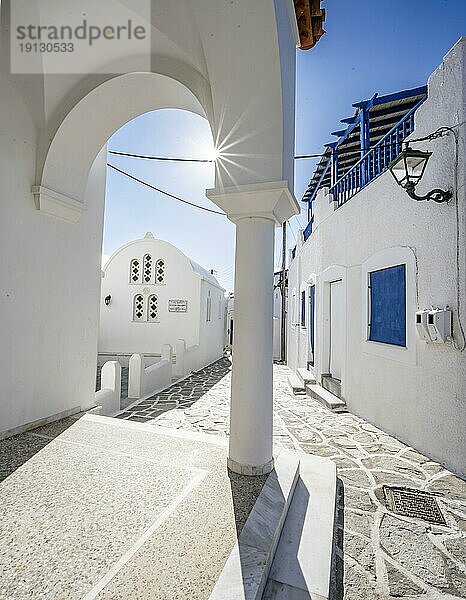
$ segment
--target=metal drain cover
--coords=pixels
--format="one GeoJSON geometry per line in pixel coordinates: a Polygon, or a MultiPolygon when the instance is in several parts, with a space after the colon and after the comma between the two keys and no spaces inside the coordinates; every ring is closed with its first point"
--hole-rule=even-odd
{"type": "Polygon", "coordinates": [[[445,525],[446,523],[435,496],[427,492],[408,488],[383,486],[383,490],[388,507],[392,512],[408,517],[420,519],[436,524],[445,525]]]}

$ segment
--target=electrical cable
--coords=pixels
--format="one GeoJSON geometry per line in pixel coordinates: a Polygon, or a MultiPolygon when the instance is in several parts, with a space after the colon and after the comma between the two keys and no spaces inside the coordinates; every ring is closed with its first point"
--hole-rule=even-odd
{"type": "Polygon", "coordinates": [[[215,162],[215,159],[194,159],[188,158],[166,157],[138,154],[119,151],[112,150],[108,150],[109,154],[125,157],[135,158],[149,160],[165,161],[178,162],[189,162],[206,163],[210,163],[215,162]]]}
{"type": "Polygon", "coordinates": [[[165,191],[159,188],[128,173],[109,163],[106,163],[108,167],[129,178],[151,189],[167,196],[180,202],[207,212],[219,215],[226,217],[225,213],[204,207],[188,201],[181,198],[175,195],[165,191]]]}
{"type": "MultiPolygon", "coordinates": [[[[460,347],[453,338],[454,346],[462,353],[466,347],[466,337],[463,325],[461,319],[461,311],[462,309],[460,285],[461,286],[461,265],[460,226],[460,221],[458,197],[458,188],[459,184],[458,180],[459,170],[459,143],[458,134],[455,128],[444,126],[439,128],[434,132],[423,137],[406,140],[404,143],[407,144],[416,142],[433,140],[446,135],[452,134],[455,142],[455,188],[454,192],[456,221],[456,271],[457,283],[456,287],[457,315],[457,319],[463,342],[460,347]]],[[[454,126],[459,128],[461,124],[454,126]]]]}
{"type": "Polygon", "coordinates": [[[290,230],[293,235],[296,245],[297,243],[297,238],[295,234],[291,225],[291,221],[289,219],[287,222],[289,226],[290,230]]]}
{"type": "MultiPolygon", "coordinates": [[[[216,162],[215,159],[195,159],[189,158],[167,157],[149,155],[126,152],[113,150],[108,150],[108,153],[117,156],[141,159],[162,161],[177,162],[211,163],[216,162]]],[[[307,154],[303,155],[298,155],[294,156],[294,160],[313,158],[319,158],[325,155],[323,154],[307,154]]]]}

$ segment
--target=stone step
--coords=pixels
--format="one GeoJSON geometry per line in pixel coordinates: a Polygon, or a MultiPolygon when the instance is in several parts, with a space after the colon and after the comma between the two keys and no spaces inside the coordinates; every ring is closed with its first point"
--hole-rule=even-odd
{"type": "Polygon", "coordinates": [[[306,387],[300,377],[294,373],[290,373],[287,378],[287,383],[293,394],[300,395],[306,395],[306,387]]]}
{"type": "Polygon", "coordinates": [[[321,382],[322,387],[323,387],[331,393],[341,399],[341,381],[329,375],[323,375],[321,382]]]}
{"type": "Polygon", "coordinates": [[[275,459],[274,469],[269,475],[227,560],[208,600],[261,600],[286,518],[299,477],[299,467],[300,461],[295,453],[282,450],[275,459]]]}
{"type": "Polygon", "coordinates": [[[294,599],[305,600],[327,600],[329,595],[333,542],[336,487],[336,468],[334,463],[328,459],[310,455],[300,457],[299,477],[288,512],[262,600],[294,599]]]}
{"type": "Polygon", "coordinates": [[[346,412],[346,403],[341,399],[331,393],[319,384],[313,384],[306,386],[307,394],[334,412],[346,412]]]}
{"type": "Polygon", "coordinates": [[[304,386],[316,383],[316,379],[314,374],[312,370],[310,369],[302,368],[298,368],[297,370],[297,374],[300,379],[304,385],[304,386]]]}

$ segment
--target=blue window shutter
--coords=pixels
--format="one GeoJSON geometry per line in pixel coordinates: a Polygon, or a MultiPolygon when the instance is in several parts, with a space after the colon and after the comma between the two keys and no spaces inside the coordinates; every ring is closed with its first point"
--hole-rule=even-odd
{"type": "Polygon", "coordinates": [[[306,322],[306,292],[302,290],[301,295],[301,326],[305,328],[306,322]]]}
{"type": "Polygon", "coordinates": [[[404,264],[371,272],[369,276],[370,293],[369,340],[377,342],[401,346],[406,346],[406,268],[404,264]]]}

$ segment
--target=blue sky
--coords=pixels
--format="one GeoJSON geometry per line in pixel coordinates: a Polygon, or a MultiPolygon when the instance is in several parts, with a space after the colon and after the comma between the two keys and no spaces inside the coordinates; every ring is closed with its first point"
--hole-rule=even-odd
{"type": "MultiPolygon", "coordinates": [[[[326,0],[323,4],[327,11],[326,34],[312,51],[297,52],[296,117],[296,154],[320,153],[324,143],[332,140],[330,132],[341,128],[340,119],[353,114],[352,103],[370,97],[376,92],[383,94],[424,84],[450,47],[466,32],[466,0],[326,0]]],[[[219,282],[228,289],[233,288],[234,227],[226,218],[194,209],[149,190],[110,169],[108,174],[103,253],[109,255],[125,242],[142,236],[150,229],[156,237],[170,241],[203,266],[217,270],[219,282]]],[[[142,154],[198,158],[207,158],[213,149],[209,126],[203,118],[182,111],[162,110],[143,115],[123,127],[110,140],[108,148],[142,154]]],[[[148,161],[111,156],[110,162],[144,180],[195,203],[208,207],[214,206],[205,198],[204,190],[213,186],[213,167],[209,164],[195,163],[191,164],[148,161]]],[[[300,198],[312,174],[316,160],[296,160],[295,194],[300,198]]],[[[294,247],[296,231],[307,224],[304,211],[290,222],[288,245],[294,247]]],[[[276,264],[279,265],[280,233],[277,229],[276,264]]]]}

